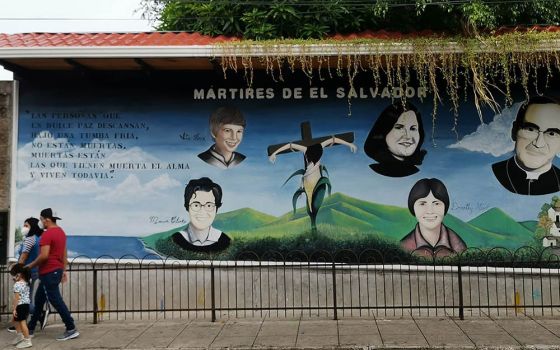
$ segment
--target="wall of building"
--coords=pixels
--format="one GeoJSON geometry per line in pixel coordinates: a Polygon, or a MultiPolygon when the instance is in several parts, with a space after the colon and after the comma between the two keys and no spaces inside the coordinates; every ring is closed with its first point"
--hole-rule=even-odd
{"type": "MultiPolygon", "coordinates": [[[[241,77],[224,77],[213,72],[182,72],[173,77],[107,81],[92,76],[61,80],[58,76],[29,79],[21,83],[19,100],[15,223],[19,226],[28,216],[38,216],[41,209],[52,207],[62,220],[61,224],[69,236],[69,255],[90,257],[134,255],[140,259],[151,252],[184,260],[214,258],[234,261],[240,252],[251,251],[260,256],[281,246],[282,252],[301,251],[348,249],[358,254],[365,249],[397,250],[402,257],[409,252],[450,255],[470,249],[506,248],[512,250],[529,245],[542,247],[541,208],[555,201],[560,188],[560,172],[555,154],[560,152],[560,143],[551,135],[528,130],[523,141],[550,141],[552,145],[541,158],[551,169],[537,179],[527,179],[528,173],[515,163],[514,150],[524,148],[512,138],[513,123],[526,96],[519,89],[513,92],[514,104],[498,112],[483,107],[482,125],[472,98],[461,102],[456,120],[450,101],[443,99],[435,120],[431,93],[419,83],[406,92],[408,105],[403,110],[402,91],[385,83],[375,84],[367,73],[359,77],[352,91],[346,79],[312,80],[299,73],[280,83],[258,71],[250,88],[241,77]],[[174,240],[184,233],[194,211],[185,207],[185,186],[205,178],[221,188],[221,205],[214,210],[204,229],[214,228],[223,239],[221,243],[202,251],[174,240]],[[420,212],[411,210],[412,205],[429,196],[422,191],[428,185],[441,209],[435,220],[443,244],[435,248],[416,238],[430,231],[420,212]],[[224,123],[243,128],[242,138],[229,142],[225,131],[216,139],[209,120],[226,107],[243,117],[224,123]],[[231,163],[215,160],[226,155],[228,141],[236,157],[231,163]],[[320,176],[310,177],[305,191],[300,191],[304,170],[320,176]],[[407,125],[408,138],[398,126],[391,113],[407,125]],[[318,159],[308,161],[302,150],[309,149],[318,159]]],[[[544,111],[542,130],[558,125],[556,111],[560,104],[544,111]]],[[[560,91],[555,80],[544,93],[554,97],[560,91]]]]}
{"type": "Polygon", "coordinates": [[[8,244],[8,213],[10,209],[10,203],[11,199],[10,194],[11,179],[12,141],[12,131],[14,115],[14,105],[15,83],[12,81],[0,81],[0,217],[0,262],[5,262],[8,244]]]}

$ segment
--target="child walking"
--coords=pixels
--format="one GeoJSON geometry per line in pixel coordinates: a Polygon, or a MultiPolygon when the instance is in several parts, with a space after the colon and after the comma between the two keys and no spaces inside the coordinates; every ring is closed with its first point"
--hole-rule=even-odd
{"type": "Polygon", "coordinates": [[[29,315],[30,305],[30,294],[29,281],[31,277],[31,271],[22,264],[17,263],[11,268],[10,273],[13,277],[14,282],[13,290],[14,294],[13,305],[13,320],[16,331],[16,339],[11,343],[19,349],[32,347],[32,343],[29,334],[29,332],[26,321],[29,315]]]}

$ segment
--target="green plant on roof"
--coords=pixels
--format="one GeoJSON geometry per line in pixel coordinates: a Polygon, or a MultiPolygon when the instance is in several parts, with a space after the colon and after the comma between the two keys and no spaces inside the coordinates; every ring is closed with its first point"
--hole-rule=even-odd
{"type": "MultiPolygon", "coordinates": [[[[283,81],[287,66],[291,72],[299,70],[311,80],[346,77],[349,88],[354,89],[354,81],[359,74],[372,76],[372,87],[393,87],[405,91],[408,87],[426,87],[432,101],[432,123],[434,131],[439,106],[445,97],[451,101],[454,119],[451,131],[457,134],[459,121],[459,104],[462,99],[473,98],[480,120],[483,124],[483,106],[499,113],[504,100],[506,107],[513,104],[512,88],[516,85],[522,88],[527,98],[533,94],[540,94],[541,85],[547,87],[549,79],[560,70],[559,42],[560,33],[537,27],[525,31],[522,27],[540,24],[556,25],[560,24],[560,0],[505,1],[479,0],[463,1],[403,0],[380,0],[368,2],[337,0],[312,1],[286,0],[257,1],[253,0],[233,1],[141,0],[140,11],[156,25],[158,30],[197,32],[213,36],[220,35],[236,36],[243,40],[218,44],[214,54],[222,67],[225,79],[228,71],[244,74],[248,87],[253,83],[254,69],[264,69],[273,81],[283,81]],[[338,36],[364,32],[369,35],[369,31],[380,31],[372,38],[367,37],[354,39],[350,36],[343,40],[338,36]]],[[[352,98],[349,93],[347,100],[350,117],[352,98]]],[[[401,94],[399,98],[406,102],[406,94],[401,94]]]]}

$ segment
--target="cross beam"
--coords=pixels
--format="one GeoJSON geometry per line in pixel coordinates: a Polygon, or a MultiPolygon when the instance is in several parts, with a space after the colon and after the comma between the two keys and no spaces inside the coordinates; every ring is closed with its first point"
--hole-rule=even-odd
{"type": "MultiPolygon", "coordinates": [[[[350,143],[354,141],[354,132],[349,132],[314,138],[313,139],[310,122],[306,121],[307,122],[302,122],[300,127],[301,131],[301,140],[292,141],[288,143],[298,144],[303,146],[308,147],[314,144],[320,143],[334,136],[350,143]]],[[[269,156],[277,150],[282,147],[287,143],[281,143],[283,144],[269,145],[267,151],[269,156]]],[[[280,154],[293,152],[290,149],[277,153],[280,154]]],[[[331,146],[335,146],[338,144],[334,144],[331,146]]]]}

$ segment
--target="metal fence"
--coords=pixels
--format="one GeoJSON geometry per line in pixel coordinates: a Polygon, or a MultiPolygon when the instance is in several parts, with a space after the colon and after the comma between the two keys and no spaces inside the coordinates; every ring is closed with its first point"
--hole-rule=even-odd
{"type": "MultiPolygon", "coordinates": [[[[333,253],[321,251],[308,254],[298,251],[286,253],[270,252],[262,256],[249,252],[241,253],[235,261],[181,261],[150,256],[140,259],[126,255],[118,259],[104,256],[94,260],[82,257],[74,258],[70,264],[69,282],[62,285],[63,296],[75,318],[97,321],[110,319],[203,318],[214,320],[219,318],[272,317],[284,318],[299,317],[383,317],[407,315],[430,316],[455,316],[460,318],[483,315],[513,316],[522,315],[557,315],[560,311],[560,260],[554,249],[542,251],[527,247],[514,251],[502,249],[482,250],[469,250],[460,255],[442,259],[424,259],[371,250],[364,251],[359,254],[344,250],[333,253]]],[[[2,317],[8,318],[11,310],[12,280],[5,265],[0,272],[0,305],[2,317]]]]}

